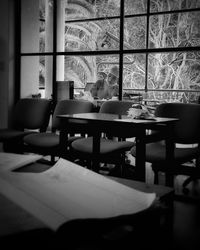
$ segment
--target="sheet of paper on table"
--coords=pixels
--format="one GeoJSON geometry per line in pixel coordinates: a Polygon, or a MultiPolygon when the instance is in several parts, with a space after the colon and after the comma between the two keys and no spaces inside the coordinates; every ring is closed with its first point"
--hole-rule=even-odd
{"type": "Polygon", "coordinates": [[[145,193],[128,187],[106,177],[91,171],[61,158],[52,168],[42,173],[23,173],[9,171],[0,173],[0,191],[6,196],[28,211],[42,221],[49,227],[54,230],[57,230],[59,226],[66,222],[74,219],[91,218],[106,218],[136,213],[150,207],[154,201],[156,195],[153,193],[145,193]]]}

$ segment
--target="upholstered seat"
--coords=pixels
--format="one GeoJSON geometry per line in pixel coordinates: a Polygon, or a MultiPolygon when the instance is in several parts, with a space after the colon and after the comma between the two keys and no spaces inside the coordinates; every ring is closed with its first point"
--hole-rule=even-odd
{"type": "MultiPolygon", "coordinates": [[[[51,131],[38,134],[34,134],[28,135],[24,137],[24,143],[26,144],[30,151],[39,153],[45,155],[51,155],[51,159],[53,163],[54,161],[55,156],[59,156],[60,152],[59,141],[59,133],[61,126],[60,118],[58,120],[57,115],[78,113],[89,112],[93,111],[93,104],[90,102],[83,100],[73,100],[69,99],[67,100],[63,100],[58,102],[55,108],[52,119],[52,124],[51,131]]],[[[78,133],[78,132],[82,133],[83,131],[79,130],[78,126],[79,126],[81,122],[81,128],[83,124],[83,122],[79,121],[75,121],[74,123],[73,121],[74,131],[78,133]]],[[[68,146],[66,142],[66,149],[71,142],[79,138],[82,138],[82,136],[70,136],[68,139],[68,146]]]]}
{"type": "MultiPolygon", "coordinates": [[[[152,163],[152,168],[155,174],[154,182],[158,184],[158,171],[165,172],[166,176],[166,185],[173,186],[173,179],[174,175],[184,174],[192,176],[198,178],[197,171],[199,167],[200,147],[199,145],[200,141],[200,105],[198,104],[169,103],[159,104],[154,114],[159,117],[165,117],[178,118],[179,120],[173,128],[173,141],[175,142],[174,159],[171,166],[166,160],[166,150],[165,143],[162,141],[146,144],[146,161],[152,163]],[[188,162],[195,160],[196,164],[194,167],[189,166],[188,162]],[[194,172],[194,174],[191,173],[194,172]]],[[[135,146],[131,150],[131,154],[135,157],[135,146]]],[[[182,184],[185,186],[188,182],[182,184]]]]}
{"type": "MultiPolygon", "coordinates": [[[[165,162],[165,157],[166,149],[164,144],[158,143],[151,143],[146,145],[146,161],[155,164],[159,164],[163,163],[164,160],[165,162]]],[[[181,164],[191,160],[191,156],[193,158],[195,158],[197,154],[200,154],[200,149],[199,147],[195,147],[193,148],[176,148],[175,153],[175,164],[181,164]]],[[[134,155],[135,155],[135,147],[131,149],[131,153],[134,155]]],[[[162,168],[164,167],[163,165],[162,168]]]]}
{"type": "MultiPolygon", "coordinates": [[[[50,154],[50,152],[51,152],[57,155],[59,154],[59,134],[48,132],[44,133],[36,134],[30,134],[24,138],[24,142],[31,148],[35,148],[36,149],[32,151],[35,151],[40,152],[44,154],[50,154]]],[[[81,137],[74,136],[70,136],[72,137],[68,138],[68,143],[70,143],[75,140],[81,137]]]]}
{"type": "MultiPolygon", "coordinates": [[[[133,146],[133,142],[127,141],[118,141],[102,138],[101,137],[100,151],[101,157],[107,157],[105,156],[113,153],[118,154],[125,151],[129,149],[133,146]]],[[[80,139],[74,142],[73,143],[73,149],[80,153],[81,155],[81,153],[85,155],[88,154],[88,157],[92,158],[92,152],[93,148],[92,141],[93,140],[92,137],[90,137],[86,138],[80,139]]]]}
{"type": "Polygon", "coordinates": [[[51,101],[46,99],[26,98],[19,100],[14,107],[13,112],[11,116],[11,128],[4,128],[0,129],[0,142],[3,142],[4,150],[6,151],[19,152],[23,152],[23,140],[22,142],[23,137],[29,134],[46,131],[49,121],[51,110],[51,101]]]}
{"type": "MultiPolygon", "coordinates": [[[[75,158],[78,158],[86,161],[87,166],[90,167],[91,161],[96,160],[102,163],[110,163],[115,164],[116,168],[117,168],[115,174],[118,172],[118,175],[122,176],[122,166],[125,165],[125,159],[126,161],[125,155],[126,151],[129,151],[133,146],[135,142],[126,140],[130,134],[130,132],[124,131],[119,128],[113,128],[113,133],[105,136],[100,139],[100,153],[98,157],[93,155],[93,138],[91,137],[76,140],[76,141],[72,142],[71,147],[72,152],[75,158]],[[115,138],[111,138],[114,134],[115,138]],[[119,136],[119,138],[115,137],[119,136]]],[[[113,114],[126,115],[129,108],[132,106],[133,102],[129,101],[108,101],[103,103],[100,109],[99,113],[108,113],[113,114]]]]}
{"type": "Polygon", "coordinates": [[[31,131],[22,131],[11,129],[1,129],[0,131],[0,135],[1,141],[5,141],[16,138],[19,138],[31,133],[33,132],[31,131]]]}

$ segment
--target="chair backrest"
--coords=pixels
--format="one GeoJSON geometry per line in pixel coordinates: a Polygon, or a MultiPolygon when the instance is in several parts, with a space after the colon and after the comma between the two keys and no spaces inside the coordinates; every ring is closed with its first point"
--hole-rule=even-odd
{"type": "MultiPolygon", "coordinates": [[[[134,101],[124,101],[114,100],[110,100],[105,102],[101,105],[101,107],[99,111],[101,113],[105,113],[121,115],[125,115],[129,114],[127,112],[129,108],[131,108],[134,103],[132,102],[134,101]]],[[[108,132],[109,133],[106,133],[108,137],[112,137],[112,136],[120,138],[129,138],[135,135],[135,130],[128,130],[121,125],[116,124],[115,127],[112,123],[112,128],[109,128],[107,124],[108,132]],[[112,133],[111,133],[108,131],[112,131],[112,133]]]]}
{"type": "Polygon", "coordinates": [[[61,125],[60,119],[57,118],[57,115],[71,114],[78,113],[83,113],[92,112],[94,108],[94,107],[93,103],[86,100],[66,99],[67,100],[62,100],[57,103],[53,114],[52,121],[52,131],[59,130],[61,125]]]}
{"type": "Polygon", "coordinates": [[[45,131],[46,130],[49,123],[49,121],[51,110],[51,101],[47,99],[35,98],[24,98],[19,100],[16,104],[14,108],[12,120],[14,128],[22,130],[27,129],[33,130],[38,129],[41,131],[45,131]]]}
{"type": "Polygon", "coordinates": [[[127,112],[130,107],[132,107],[133,103],[132,101],[124,101],[114,100],[111,100],[107,101],[102,104],[100,109],[99,112],[104,113],[116,114],[123,115],[127,115],[127,112]]]}
{"type": "Polygon", "coordinates": [[[161,104],[156,108],[155,115],[159,117],[179,118],[179,121],[175,123],[174,129],[173,134],[174,132],[174,136],[175,142],[185,144],[189,144],[196,143],[200,142],[200,106],[199,104],[195,104],[171,103],[164,103],[162,104],[161,104]]]}

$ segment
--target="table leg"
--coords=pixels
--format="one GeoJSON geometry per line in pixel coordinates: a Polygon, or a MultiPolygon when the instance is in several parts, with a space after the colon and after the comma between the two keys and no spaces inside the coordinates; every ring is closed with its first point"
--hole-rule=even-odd
{"type": "Polygon", "coordinates": [[[100,158],[100,141],[101,133],[97,131],[93,133],[93,153],[92,166],[92,170],[96,171],[94,172],[99,172],[100,158]]]}
{"type": "Polygon", "coordinates": [[[146,149],[145,138],[146,134],[146,130],[141,130],[139,134],[137,134],[136,141],[136,151],[135,164],[136,176],[137,180],[145,182],[145,173],[146,175],[145,167],[145,163],[146,149]]]}
{"type": "Polygon", "coordinates": [[[165,175],[166,180],[165,181],[167,186],[173,187],[174,183],[174,177],[173,173],[174,163],[174,155],[175,145],[173,141],[172,130],[172,126],[169,125],[168,127],[168,131],[167,132],[169,136],[167,137],[165,142],[166,144],[166,162],[167,162],[166,166],[168,170],[167,171],[165,175]]]}
{"type": "Polygon", "coordinates": [[[92,167],[92,171],[93,169],[96,173],[97,172],[99,171],[100,159],[100,141],[101,133],[99,131],[95,131],[94,133],[93,131],[93,152],[92,167]]]}
{"type": "Polygon", "coordinates": [[[67,147],[68,133],[66,129],[62,128],[61,128],[59,136],[59,140],[60,146],[59,144],[60,149],[59,152],[59,156],[66,159],[67,157],[67,147]]]}

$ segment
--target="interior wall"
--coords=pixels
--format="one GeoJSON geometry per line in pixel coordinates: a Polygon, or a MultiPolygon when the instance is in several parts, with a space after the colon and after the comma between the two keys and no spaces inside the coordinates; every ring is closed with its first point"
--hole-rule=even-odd
{"type": "MultiPolygon", "coordinates": [[[[0,128],[8,127],[9,122],[9,110],[11,109],[14,102],[14,11],[14,0],[0,0],[0,14],[1,18],[0,27],[0,128]]],[[[0,143],[0,150],[2,147],[0,143]]]]}
{"type": "MultiPolygon", "coordinates": [[[[39,0],[21,0],[21,21],[22,19],[21,28],[21,51],[25,53],[29,52],[35,53],[39,52],[39,33],[40,27],[39,16],[39,0]]],[[[21,64],[21,70],[20,93],[20,97],[23,98],[30,97],[34,94],[38,94],[39,90],[39,56],[34,56],[30,57],[22,57],[21,64]]]]}

